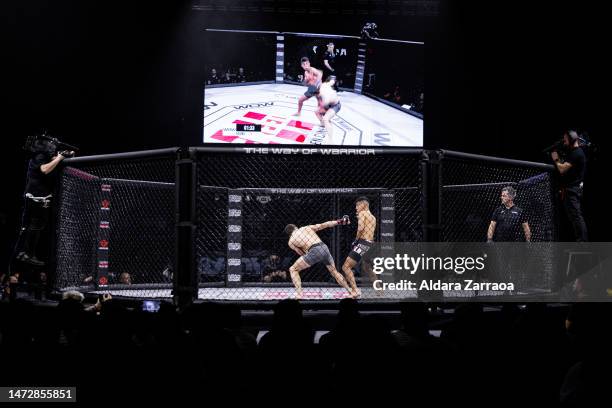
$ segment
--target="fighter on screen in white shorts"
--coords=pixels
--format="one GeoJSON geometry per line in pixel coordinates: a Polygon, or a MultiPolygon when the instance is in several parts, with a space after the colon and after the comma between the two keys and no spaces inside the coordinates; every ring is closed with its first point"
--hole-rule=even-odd
{"type": "Polygon", "coordinates": [[[336,82],[336,76],[330,76],[327,81],[321,84],[319,88],[318,98],[319,106],[316,114],[321,123],[321,126],[325,127],[330,141],[333,139],[333,127],[331,124],[331,119],[340,111],[341,107],[340,100],[334,86],[336,82]]]}
{"type": "Polygon", "coordinates": [[[310,60],[306,57],[301,58],[301,66],[304,70],[304,77],[303,82],[308,87],[306,92],[299,98],[298,103],[298,110],[293,116],[300,116],[301,112],[304,101],[314,96],[317,96],[319,91],[319,86],[321,85],[322,75],[323,75],[322,71],[310,66],[310,60]]]}

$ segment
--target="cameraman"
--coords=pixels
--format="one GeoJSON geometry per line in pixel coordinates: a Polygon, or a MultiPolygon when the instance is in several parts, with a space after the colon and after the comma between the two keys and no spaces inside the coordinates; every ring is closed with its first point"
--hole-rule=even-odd
{"type": "Polygon", "coordinates": [[[51,203],[55,180],[54,170],[63,159],[74,155],[74,151],[67,151],[56,153],[57,145],[51,140],[38,137],[29,148],[32,156],[28,162],[24,209],[22,220],[22,225],[18,247],[17,259],[35,266],[42,266],[46,264],[36,257],[37,250],[40,237],[48,222],[51,209],[51,203]]]}
{"type": "Polygon", "coordinates": [[[573,130],[568,130],[563,137],[563,150],[566,154],[562,161],[557,150],[551,151],[551,157],[557,170],[560,172],[560,198],[567,215],[573,227],[576,242],[584,242],[588,241],[587,230],[581,207],[581,202],[583,191],[583,183],[586,166],[586,155],[580,145],[580,138],[577,132],[573,130]]]}

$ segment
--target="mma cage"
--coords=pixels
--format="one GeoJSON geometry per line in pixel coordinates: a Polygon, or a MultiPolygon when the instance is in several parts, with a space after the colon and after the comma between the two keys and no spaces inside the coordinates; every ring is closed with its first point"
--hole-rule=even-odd
{"type": "MultiPolygon", "coordinates": [[[[298,256],[287,246],[286,224],[307,225],[339,218],[346,214],[355,219],[354,201],[359,195],[368,197],[372,212],[378,219],[375,242],[484,242],[491,212],[498,206],[501,187],[514,186],[518,192],[515,202],[528,213],[533,241],[555,241],[557,233],[551,165],[439,150],[425,150],[417,148],[358,148],[230,147],[208,146],[184,149],[176,148],[65,159],[61,170],[56,213],[55,287],[62,291],[76,289],[92,294],[105,293],[132,298],[173,298],[179,304],[199,299],[241,302],[275,300],[292,297],[294,292],[290,277],[268,279],[270,255],[277,255],[275,268],[286,272],[298,256]]],[[[324,267],[316,265],[302,272],[305,300],[332,300],[344,297],[344,289],[339,287],[324,267]]],[[[355,236],[356,221],[348,225],[321,231],[319,235],[329,247],[339,269],[355,236]]],[[[538,274],[521,277],[539,291],[554,292],[558,283],[553,268],[543,268],[538,274]]],[[[399,294],[373,294],[364,290],[362,299],[400,301],[399,294]]],[[[362,287],[366,282],[357,268],[355,277],[362,287]]]]}

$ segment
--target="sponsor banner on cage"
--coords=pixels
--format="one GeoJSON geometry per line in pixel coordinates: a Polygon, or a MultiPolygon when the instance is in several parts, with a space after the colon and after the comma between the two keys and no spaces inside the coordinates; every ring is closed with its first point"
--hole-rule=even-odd
{"type": "Polygon", "coordinates": [[[239,258],[228,258],[227,262],[228,264],[228,266],[240,266],[241,264],[241,259],[239,258]]]}
{"type": "Polygon", "coordinates": [[[242,195],[240,194],[230,194],[228,197],[229,204],[230,203],[240,203],[242,200],[242,195]]]}
{"type": "Polygon", "coordinates": [[[110,227],[111,205],[111,184],[103,183],[101,186],[101,195],[99,215],[99,226],[97,238],[98,247],[97,256],[98,263],[97,276],[98,285],[102,286],[106,284],[101,282],[108,282],[109,254],[110,227]]]}
{"type": "Polygon", "coordinates": [[[612,277],[607,272],[612,266],[612,243],[508,242],[413,243],[395,242],[391,245],[376,244],[362,256],[362,266],[372,271],[376,278],[370,283],[371,289],[384,297],[409,298],[416,292],[419,299],[426,300],[462,299],[471,300],[475,298],[497,301],[612,301],[612,277]]]}
{"type": "Polygon", "coordinates": [[[381,205],[380,220],[381,242],[390,242],[395,240],[395,191],[386,191],[380,194],[380,203],[381,205]]]}
{"type": "Polygon", "coordinates": [[[366,148],[306,148],[266,147],[242,147],[235,150],[239,152],[248,154],[271,155],[311,155],[334,156],[372,156],[386,152],[382,149],[366,148]]]}
{"type": "Polygon", "coordinates": [[[243,266],[241,261],[242,255],[242,220],[243,214],[242,210],[243,202],[243,195],[241,190],[230,190],[228,193],[228,207],[227,244],[227,282],[233,284],[241,281],[240,277],[242,273],[243,266]],[[237,275],[238,279],[230,279],[230,277],[236,277],[237,275]]]}
{"type": "Polygon", "coordinates": [[[239,209],[229,209],[228,212],[228,216],[231,217],[241,217],[241,210],[239,209]]]}

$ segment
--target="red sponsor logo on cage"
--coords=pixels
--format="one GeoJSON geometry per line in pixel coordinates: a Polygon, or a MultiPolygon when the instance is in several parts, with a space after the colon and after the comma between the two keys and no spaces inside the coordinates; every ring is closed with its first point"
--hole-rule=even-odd
{"type": "Polygon", "coordinates": [[[294,294],[287,291],[268,291],[264,293],[264,298],[269,299],[285,299],[290,297],[294,294]]]}
{"type": "Polygon", "coordinates": [[[108,249],[109,244],[108,240],[101,240],[99,243],[99,249],[106,250],[108,249]]]}
{"type": "Polygon", "coordinates": [[[323,297],[323,293],[319,290],[313,290],[311,291],[304,291],[302,295],[302,298],[305,299],[322,299],[323,297]]]}
{"type": "Polygon", "coordinates": [[[333,297],[336,299],[341,299],[350,297],[350,294],[346,292],[338,292],[338,291],[333,293],[333,297]]]}
{"type": "Polygon", "coordinates": [[[108,284],[108,280],[107,277],[103,276],[101,278],[100,276],[98,283],[99,281],[99,285],[106,285],[108,284]]]}
{"type": "Polygon", "coordinates": [[[110,200],[106,199],[101,202],[101,209],[104,210],[108,210],[110,207],[110,200]]]}

